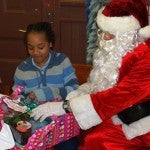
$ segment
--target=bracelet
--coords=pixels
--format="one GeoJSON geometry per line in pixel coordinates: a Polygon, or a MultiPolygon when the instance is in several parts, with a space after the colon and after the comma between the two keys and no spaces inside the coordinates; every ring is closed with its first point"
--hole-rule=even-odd
{"type": "Polygon", "coordinates": [[[69,100],[64,100],[62,106],[66,113],[70,113],[71,112],[71,108],[70,105],[69,100]]]}

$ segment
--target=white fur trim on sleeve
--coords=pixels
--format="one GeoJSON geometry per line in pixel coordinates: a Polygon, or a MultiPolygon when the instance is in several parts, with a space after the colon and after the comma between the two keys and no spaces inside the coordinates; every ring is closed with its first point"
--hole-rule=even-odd
{"type": "Polygon", "coordinates": [[[140,29],[139,32],[140,37],[146,38],[150,38],[150,26],[146,26],[146,27],[140,29]]]}
{"type": "Polygon", "coordinates": [[[148,117],[145,117],[128,125],[124,124],[122,126],[123,131],[127,139],[129,140],[133,139],[133,138],[138,136],[143,135],[150,132],[150,116],[146,116],[148,117]]]}
{"type": "Polygon", "coordinates": [[[112,120],[115,125],[120,125],[120,124],[122,125],[122,129],[125,136],[128,140],[130,140],[138,136],[143,135],[150,132],[150,116],[145,117],[128,125],[123,123],[116,114],[115,116],[112,117],[112,120]]]}
{"type": "Polygon", "coordinates": [[[78,123],[81,128],[81,129],[86,130],[101,123],[102,121],[102,120],[95,110],[93,105],[89,94],[85,95],[84,95],[71,99],[70,100],[70,105],[73,113],[78,123]]]}

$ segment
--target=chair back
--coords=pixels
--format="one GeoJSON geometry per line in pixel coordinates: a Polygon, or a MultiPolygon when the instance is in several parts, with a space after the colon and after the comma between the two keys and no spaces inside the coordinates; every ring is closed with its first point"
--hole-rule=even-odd
{"type": "Polygon", "coordinates": [[[82,84],[86,82],[90,72],[92,70],[92,66],[87,64],[73,64],[74,69],[75,67],[77,77],[80,85],[81,84],[82,84]]]}

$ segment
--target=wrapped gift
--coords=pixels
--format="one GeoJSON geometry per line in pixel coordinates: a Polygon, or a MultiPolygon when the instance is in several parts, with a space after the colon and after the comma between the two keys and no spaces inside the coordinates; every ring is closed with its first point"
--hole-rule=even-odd
{"type": "Polygon", "coordinates": [[[36,121],[35,122],[33,118],[30,118],[30,112],[25,112],[27,113],[20,113],[16,114],[12,117],[5,117],[4,120],[5,123],[9,124],[10,127],[15,140],[17,145],[14,149],[19,150],[19,149],[30,150],[36,150],[49,148],[59,143],[67,140],[80,134],[80,129],[72,113],[68,113],[61,116],[52,116],[47,118],[42,122],[36,121]]]}
{"type": "MultiPolygon", "coordinates": [[[[15,110],[10,110],[4,113],[4,116],[3,121],[7,124],[9,125],[13,135],[15,142],[21,145],[25,145],[27,143],[28,139],[32,134],[33,133],[34,133],[37,128],[34,127],[34,124],[42,124],[39,128],[43,125],[46,125],[50,123],[50,120],[49,122],[43,121],[47,123],[43,124],[39,122],[35,122],[32,117],[31,119],[30,116],[31,110],[37,106],[37,104],[32,103],[31,106],[29,105],[28,104],[28,108],[26,112],[25,113],[17,112],[13,111],[15,110]]],[[[23,103],[22,101],[21,103],[23,103]]]]}
{"type": "Polygon", "coordinates": [[[35,133],[31,135],[31,136],[28,140],[27,144],[23,146],[16,146],[15,145],[14,150],[35,150],[51,148],[53,146],[59,143],[67,140],[75,136],[79,135],[80,131],[80,129],[77,122],[76,121],[72,113],[68,113],[59,117],[57,116],[53,116],[51,117],[52,121],[51,123],[35,131],[35,133]]]}
{"type": "MultiPolygon", "coordinates": [[[[26,106],[27,108],[25,113],[12,111],[9,110],[5,115],[3,120],[6,123],[10,126],[12,132],[15,140],[16,142],[16,146],[12,149],[15,150],[36,150],[50,148],[59,143],[67,140],[80,134],[80,130],[79,126],[74,117],[72,113],[68,113],[61,116],[51,116],[47,118],[42,122],[36,121],[34,121],[34,119],[30,117],[31,110],[38,106],[40,104],[32,102],[22,99],[17,104],[24,106],[22,107],[26,106]]],[[[14,108],[14,106],[8,101],[9,106],[13,106],[12,108],[14,108]]],[[[52,101],[61,101],[58,99],[56,99],[52,101]]],[[[17,100],[17,95],[13,95],[17,100]]],[[[16,93],[18,94],[18,90],[16,93]]],[[[2,97],[3,99],[6,97],[2,97]]]]}

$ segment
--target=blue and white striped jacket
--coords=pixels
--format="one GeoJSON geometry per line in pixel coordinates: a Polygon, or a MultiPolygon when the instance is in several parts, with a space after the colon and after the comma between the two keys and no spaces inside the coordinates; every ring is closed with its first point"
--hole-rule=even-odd
{"type": "Polygon", "coordinates": [[[32,90],[36,95],[36,97],[40,102],[45,101],[54,100],[52,99],[58,98],[65,99],[65,98],[70,91],[77,89],[78,85],[78,83],[77,78],[75,74],[75,70],[71,64],[70,60],[67,58],[65,54],[56,52],[51,50],[50,53],[50,60],[47,66],[44,70],[42,70],[34,66],[31,57],[28,58],[19,65],[16,70],[14,77],[14,84],[13,88],[14,90],[16,85],[19,85],[24,87],[24,94],[25,99],[27,94],[28,95],[32,90]]]}

